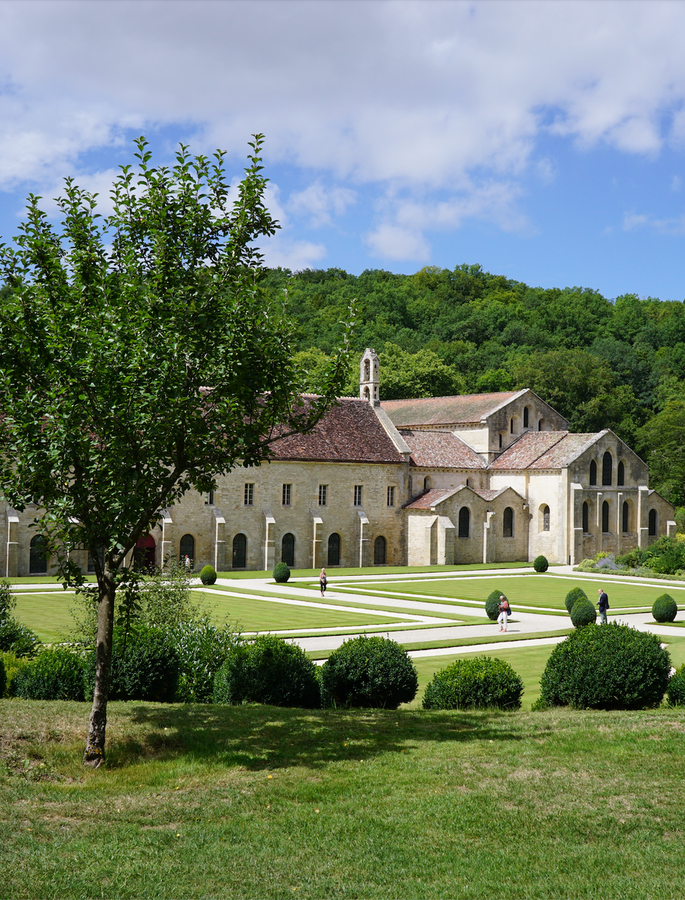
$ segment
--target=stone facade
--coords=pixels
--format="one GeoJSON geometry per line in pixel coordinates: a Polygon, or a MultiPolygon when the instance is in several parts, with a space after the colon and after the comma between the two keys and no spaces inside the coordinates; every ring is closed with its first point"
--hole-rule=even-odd
{"type": "MultiPolygon", "coordinates": [[[[368,349],[360,362],[360,398],[341,398],[310,434],[285,436],[274,443],[272,459],[255,468],[240,468],[217,480],[216,489],[209,495],[190,493],[165,513],[146,539],[145,557],[158,565],[170,555],[192,557],[196,569],[210,562],[221,572],[233,569],[270,570],[281,558],[298,568],[389,565],[432,565],[529,560],[542,553],[553,563],[575,563],[602,550],[619,554],[675,531],[674,508],[649,487],[647,465],[610,430],[589,434],[570,434],[566,420],[530,391],[379,402],[381,372],[375,351],[368,349]]],[[[34,522],[39,510],[29,507],[20,514],[4,505],[0,510],[6,524],[6,540],[0,543],[0,572],[12,576],[54,571],[53,561],[42,562],[34,522]]],[[[76,551],[76,559],[85,569],[88,554],[76,551]]]]}

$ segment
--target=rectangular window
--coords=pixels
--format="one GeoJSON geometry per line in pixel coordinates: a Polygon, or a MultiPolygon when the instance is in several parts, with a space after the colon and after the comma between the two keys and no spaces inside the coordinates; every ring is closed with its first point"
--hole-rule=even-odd
{"type": "Polygon", "coordinates": [[[395,507],[395,486],[387,486],[387,507],[395,507]]]}
{"type": "Polygon", "coordinates": [[[362,507],[362,493],[363,485],[354,485],[354,507],[362,507]]]}
{"type": "Polygon", "coordinates": [[[282,484],[282,506],[291,506],[292,484],[282,484]]]}
{"type": "Polygon", "coordinates": [[[318,505],[322,507],[327,506],[328,492],[328,485],[319,485],[318,492],[318,505]]]}
{"type": "Polygon", "coordinates": [[[207,497],[205,501],[205,505],[208,505],[213,506],[214,504],[214,491],[210,490],[207,495],[207,497]]]}
{"type": "Polygon", "coordinates": [[[245,483],[244,488],[244,506],[252,506],[254,502],[254,483],[245,483]]]}

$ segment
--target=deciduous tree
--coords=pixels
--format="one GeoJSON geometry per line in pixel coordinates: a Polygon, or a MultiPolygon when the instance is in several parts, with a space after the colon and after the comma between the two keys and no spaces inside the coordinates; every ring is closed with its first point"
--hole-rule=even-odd
{"type": "Polygon", "coordinates": [[[262,136],[254,137],[245,174],[232,203],[220,151],[211,158],[191,155],[182,144],[171,167],[154,167],[146,140],[137,140],[136,164],[123,166],[112,187],[112,214],[103,219],[97,215],[97,199],[68,178],[58,204],[62,221],[55,227],[40,207],[40,198],[31,194],[15,247],[0,244],[0,270],[5,282],[0,319],[0,485],[8,502],[19,508],[36,503],[38,529],[47,536],[66,584],[79,585],[83,576],[69,552],[85,547],[94,559],[98,599],[96,683],[84,761],[97,766],[104,757],[115,598],[133,548],[166,508],[189,490],[208,491],[217,477],[238,465],[254,466],[269,455],[269,443],[279,433],[310,429],[333,400],[346,376],[345,353],[338,353],[320,381],[322,397],[304,407],[297,400],[299,384],[291,359],[291,329],[284,317],[282,301],[270,301],[260,287],[263,260],[255,242],[278,228],[264,202],[265,185],[260,156],[262,136]]]}

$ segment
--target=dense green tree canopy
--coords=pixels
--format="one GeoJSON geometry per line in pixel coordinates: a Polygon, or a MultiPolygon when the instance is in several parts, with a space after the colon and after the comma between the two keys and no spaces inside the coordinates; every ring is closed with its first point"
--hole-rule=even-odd
{"type": "MultiPolygon", "coordinates": [[[[338,269],[292,273],[283,269],[269,271],[268,284],[272,292],[288,288],[288,306],[295,324],[295,341],[299,351],[322,351],[317,363],[321,366],[340,338],[348,304],[354,296],[359,299],[359,318],[352,347],[358,355],[367,347],[375,347],[381,359],[381,397],[454,393],[510,390],[528,386],[568,418],[574,431],[594,431],[608,426],[629,443],[635,443],[639,430],[649,424],[671,402],[685,398],[685,308],[682,303],[627,294],[610,301],[592,289],[573,287],[542,289],[483,271],[480,266],[461,265],[452,270],[428,267],[408,276],[380,270],[369,270],[356,277],[338,269]]],[[[666,480],[667,463],[653,466],[652,485],[667,492],[671,499],[684,493],[666,480]]],[[[352,364],[347,389],[356,396],[358,371],[352,364]]],[[[665,460],[678,461],[675,446],[671,441],[663,451],[665,460]]]]}

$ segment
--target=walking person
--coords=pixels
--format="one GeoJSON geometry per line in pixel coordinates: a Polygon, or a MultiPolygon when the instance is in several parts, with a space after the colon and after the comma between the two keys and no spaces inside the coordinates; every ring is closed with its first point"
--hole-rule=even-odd
{"type": "Polygon", "coordinates": [[[609,607],[609,602],[607,593],[605,592],[603,588],[599,588],[599,592],[598,607],[600,615],[600,624],[608,624],[607,611],[609,607]]]}
{"type": "Polygon", "coordinates": [[[325,597],[325,592],[327,585],[327,578],[325,568],[322,567],[319,579],[320,585],[321,597],[325,597]]]}
{"type": "Polygon", "coordinates": [[[508,600],[504,595],[500,595],[499,602],[499,613],[497,621],[500,626],[500,632],[507,632],[508,628],[507,621],[508,623],[508,616],[510,613],[510,608],[508,600]]]}

